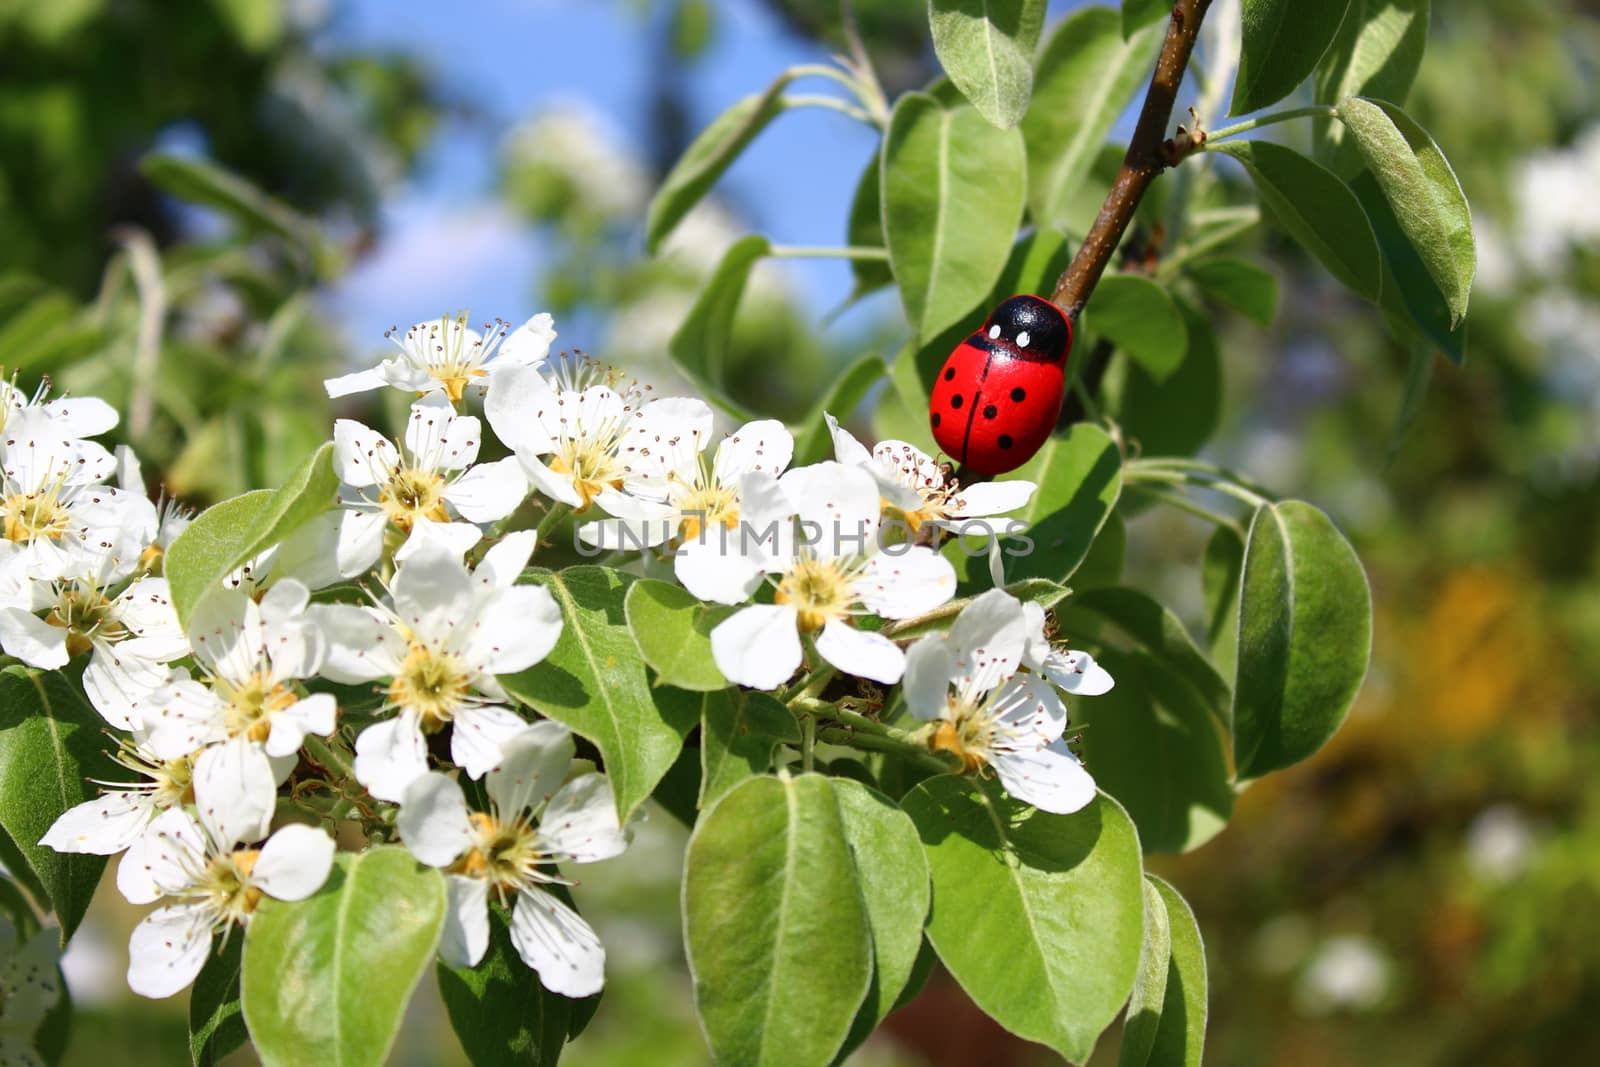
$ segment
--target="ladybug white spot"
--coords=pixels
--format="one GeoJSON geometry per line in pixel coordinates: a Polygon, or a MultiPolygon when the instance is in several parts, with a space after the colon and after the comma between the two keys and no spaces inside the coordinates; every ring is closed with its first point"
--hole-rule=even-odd
{"type": "Polygon", "coordinates": [[[989,329],[988,335],[990,339],[995,339],[999,337],[1001,333],[1001,328],[997,323],[989,329]]]}
{"type": "Polygon", "coordinates": [[[1018,348],[1025,348],[1029,345],[1030,337],[1026,331],[1023,331],[1018,334],[1017,341],[1018,348]]]}

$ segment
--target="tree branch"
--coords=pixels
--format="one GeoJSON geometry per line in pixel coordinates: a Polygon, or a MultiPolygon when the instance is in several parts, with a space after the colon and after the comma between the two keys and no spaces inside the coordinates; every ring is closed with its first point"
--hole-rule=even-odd
{"type": "Polygon", "coordinates": [[[1122,167],[1088,234],[1056,286],[1051,299],[1075,321],[1107,266],[1151,182],[1167,166],[1177,161],[1175,150],[1165,148],[1166,134],[1177,94],[1211,0],[1176,0],[1162,50],[1122,167]]]}

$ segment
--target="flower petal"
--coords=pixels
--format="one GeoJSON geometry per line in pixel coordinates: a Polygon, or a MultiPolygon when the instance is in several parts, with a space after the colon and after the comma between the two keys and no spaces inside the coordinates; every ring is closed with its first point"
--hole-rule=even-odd
{"type": "Polygon", "coordinates": [[[95,799],[76,805],[60,815],[38,843],[62,853],[110,855],[123,851],[141,836],[155,814],[152,798],[144,791],[110,790],[95,799]]]}
{"type": "Polygon", "coordinates": [[[1036,490],[1035,483],[1024,480],[994,482],[980,482],[961,487],[951,502],[950,514],[954,517],[980,517],[1000,515],[1016,510],[1026,505],[1036,490]]]}
{"type": "Polygon", "coordinates": [[[898,682],[905,671],[905,656],[897,644],[882,634],[858,629],[843,621],[834,620],[827,623],[816,641],[817,651],[824,659],[846,673],[888,684],[898,682]]]}
{"type": "Polygon", "coordinates": [[[332,399],[383,388],[387,383],[375,367],[364,370],[324,380],[324,384],[328,397],[332,399]]]}
{"type": "Polygon", "coordinates": [[[1045,747],[996,755],[994,769],[1007,792],[1016,799],[1032,804],[1041,810],[1058,814],[1070,814],[1081,809],[1094,799],[1096,791],[1094,781],[1082,764],[1060,740],[1045,747]]]}
{"type": "Polygon", "coordinates": [[[262,848],[249,877],[252,883],[268,895],[280,900],[293,901],[305,899],[322,887],[331,871],[336,846],[334,840],[322,829],[302,824],[289,824],[276,831],[262,848]]]}
{"type": "Polygon", "coordinates": [[[627,847],[627,836],[620,824],[611,785],[604,775],[596,773],[583,775],[563,785],[550,800],[540,819],[537,836],[543,850],[559,861],[594,862],[617,856],[627,847]]]}
{"type": "Polygon", "coordinates": [[[700,536],[683,544],[675,553],[674,568],[676,577],[697,599],[732,605],[746,602],[761,584],[764,572],[761,557],[739,551],[742,529],[731,531],[718,525],[702,530],[700,536]]]}
{"type": "Polygon", "coordinates": [[[463,469],[475,462],[481,445],[482,431],[480,421],[472,415],[456,415],[450,401],[440,392],[433,392],[413,403],[408,416],[404,437],[405,448],[416,467],[432,471],[450,471],[463,469]]]}
{"type": "Polygon", "coordinates": [[[763,472],[775,477],[781,474],[793,458],[794,439],[782,422],[768,419],[748,422],[723,440],[718,448],[713,468],[713,477],[721,485],[732,485],[748,473],[763,472]]]}
{"type": "Polygon", "coordinates": [[[322,676],[342,684],[355,684],[393,675],[399,668],[400,661],[406,650],[406,643],[384,616],[374,609],[344,604],[330,604],[311,607],[311,618],[322,631],[327,648],[321,670],[322,676]]]}
{"type": "Polygon", "coordinates": [[[474,523],[493,522],[511,514],[516,509],[528,492],[528,484],[520,463],[514,456],[496,461],[476,464],[449,485],[444,494],[447,501],[464,519],[474,523]]]}
{"type": "Polygon", "coordinates": [[[51,625],[28,611],[18,608],[2,608],[0,612],[0,645],[6,653],[29,665],[43,669],[55,669],[65,666],[70,659],[66,641],[68,632],[65,628],[51,625]]]}
{"type": "Polygon", "coordinates": [[[208,747],[194,760],[193,779],[197,814],[219,850],[226,851],[241,842],[254,842],[266,836],[274,814],[276,802],[276,785],[272,768],[260,745],[237,736],[222,744],[208,747]]]}
{"type": "Polygon", "coordinates": [[[475,781],[502,763],[502,746],[529,726],[528,722],[506,707],[478,705],[458,709],[452,726],[451,749],[452,759],[475,781]]]}
{"type": "Polygon", "coordinates": [[[420,862],[436,867],[448,866],[472,845],[473,831],[466,802],[460,786],[451,778],[437,772],[427,772],[415,779],[404,792],[396,824],[403,842],[420,862]]]}
{"type": "Polygon", "coordinates": [[[398,717],[376,723],[366,728],[356,739],[354,769],[357,780],[377,799],[399,803],[410,783],[428,771],[426,744],[414,713],[402,712],[398,717]]]}
{"type": "Polygon", "coordinates": [[[549,590],[543,586],[517,585],[490,592],[479,608],[467,635],[466,659],[474,666],[492,675],[516,673],[544,659],[555,645],[563,629],[562,613],[549,590]]]}
{"type": "Polygon", "coordinates": [[[333,465],[342,482],[350,487],[361,488],[383,484],[400,460],[396,446],[379,432],[353,420],[339,419],[334,424],[333,465]]]}
{"type": "Polygon", "coordinates": [[[603,988],[605,952],[594,932],[582,918],[551,894],[541,889],[529,888],[519,893],[514,909],[510,933],[512,941],[523,961],[538,973],[541,983],[549,990],[573,998],[586,997],[599,992],[603,988]]]}
{"type": "Polygon", "coordinates": [[[1021,603],[1003,590],[993,589],[978,596],[963,609],[946,636],[956,656],[956,673],[951,677],[963,691],[970,694],[986,692],[995,688],[1018,669],[1025,646],[1027,629],[1021,603]]]}
{"type": "Polygon", "coordinates": [[[526,810],[537,808],[557,790],[569,767],[576,747],[567,727],[548,719],[527,726],[517,735],[501,745],[502,759],[499,765],[488,772],[485,786],[501,818],[510,818],[526,810]]]}
{"type": "Polygon", "coordinates": [[[162,998],[174,995],[192,983],[208,957],[212,939],[211,922],[207,905],[200,901],[161,908],[147,916],[135,929],[130,937],[128,984],[135,993],[152,998],[162,998]]]}
{"type": "Polygon", "coordinates": [[[801,664],[802,657],[796,610],[790,606],[757,604],[744,608],[715,627],[710,634],[714,659],[719,669],[731,682],[759,689],[773,689],[788,679],[801,664]]]}
{"type": "Polygon", "coordinates": [[[488,895],[489,887],[486,880],[458,875],[446,875],[447,907],[438,950],[440,957],[448,964],[455,967],[475,967],[486,952],[490,936],[488,895]]]}
{"type": "Polygon", "coordinates": [[[521,530],[506,535],[486,550],[481,560],[473,571],[473,577],[481,584],[494,588],[505,588],[514,585],[527,565],[537,545],[538,535],[534,530],[521,530]]]}
{"type": "Polygon", "coordinates": [[[870,560],[855,584],[856,595],[866,607],[883,618],[902,619],[914,617],[932,610],[949,600],[956,588],[956,576],[948,560],[927,546],[914,546],[903,551],[879,553],[870,560]]]}
{"type": "Polygon", "coordinates": [[[1115,685],[1112,676],[1102,667],[1098,665],[1088,653],[1080,650],[1054,650],[1041,664],[1041,673],[1053,683],[1066,692],[1082,696],[1097,696],[1109,691],[1115,685]]]}
{"type": "Polygon", "coordinates": [[[814,552],[821,558],[870,554],[875,551],[881,496],[877,482],[867,470],[829,461],[787,471],[778,481],[796,507],[814,552]]]}
{"type": "Polygon", "coordinates": [[[940,718],[948,705],[950,684],[955,672],[955,653],[952,644],[942,635],[930,635],[915,642],[906,652],[906,664],[903,679],[903,694],[908,709],[918,718],[928,720],[940,718]]]}

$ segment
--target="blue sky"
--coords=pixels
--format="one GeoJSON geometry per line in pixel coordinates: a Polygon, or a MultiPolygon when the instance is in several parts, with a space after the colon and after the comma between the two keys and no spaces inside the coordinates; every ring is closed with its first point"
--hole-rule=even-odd
{"type": "MultiPolygon", "coordinates": [[[[401,48],[424,57],[448,91],[482,109],[488,120],[443,132],[418,180],[395,192],[386,208],[386,230],[379,250],[341,285],[331,300],[358,349],[377,344],[385,327],[435,315],[445,308],[471,307],[475,316],[517,319],[531,313],[540,252],[532,236],[496,208],[493,195],[494,152],[508,127],[554,103],[579,100],[602,115],[620,137],[638,142],[645,136],[650,29],[642,4],[623,0],[469,0],[457,3],[428,0],[345,0],[326,34],[329,46],[401,48]]],[[[855,179],[877,144],[876,132],[837,113],[807,109],[784,114],[729,172],[718,191],[749,215],[750,224],[782,244],[840,244],[855,179]]],[[[735,100],[766,85],[779,70],[796,63],[827,61],[825,51],[789,33],[762,5],[751,0],[720,0],[718,38],[689,83],[696,130],[735,100]]],[[[847,266],[835,260],[788,263],[796,283],[819,313],[840,304],[851,287],[847,266]]],[[[1078,4],[1052,3],[1053,16],[1078,4]]]]}

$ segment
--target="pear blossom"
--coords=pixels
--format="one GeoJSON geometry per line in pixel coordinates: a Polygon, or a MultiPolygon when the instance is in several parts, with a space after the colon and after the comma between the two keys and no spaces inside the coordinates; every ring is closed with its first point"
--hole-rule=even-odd
{"type": "MultiPolygon", "coordinates": [[[[99,572],[108,557],[131,570],[155,533],[156,511],[147,498],[101,484],[116,471],[116,459],[100,445],[66,436],[45,408],[28,408],[10,413],[0,446],[0,568],[18,567],[17,577],[49,582],[99,572]]],[[[24,606],[11,599],[7,606],[24,606]]]]}
{"type": "Polygon", "coordinates": [[[709,465],[691,437],[680,438],[668,461],[666,484],[660,500],[641,499],[631,517],[599,520],[579,527],[579,537],[588,544],[610,549],[653,547],[677,538],[681,543],[674,554],[675,573],[681,583],[698,598],[736,604],[746,600],[761,580],[764,561],[757,538],[739,535],[741,521],[759,514],[765,500],[771,500],[776,477],[784,472],[793,455],[794,439],[785,426],[774,419],[748,422],[722,441],[709,465]]]}
{"type": "Polygon", "coordinates": [[[0,1063],[10,1067],[44,1067],[45,1061],[35,1048],[35,1035],[48,1012],[60,1000],[61,990],[59,967],[58,932],[52,928],[39,929],[24,943],[9,919],[0,915],[0,1063]]]}
{"type": "Polygon", "coordinates": [[[142,782],[100,781],[102,795],[66,810],[38,843],[59,852],[109,856],[124,853],[115,878],[119,889],[132,904],[153,903],[163,891],[152,879],[148,860],[149,830],[161,814],[193,802],[198,792],[234,798],[235,805],[254,804],[254,818],[270,820],[276,784],[270,763],[258,747],[216,745],[181,757],[163,759],[142,744],[125,740],[113,758],[126,769],[142,777],[142,782]]]}
{"type": "Polygon", "coordinates": [[[550,314],[537,314],[508,335],[509,324],[499,320],[486,326],[482,334],[468,326],[465,314],[415,324],[402,335],[392,330],[385,336],[400,348],[400,357],[384,361],[376,367],[324,381],[330,399],[389,386],[422,394],[438,392],[452,402],[460,402],[469,386],[476,384],[481,392],[487,390],[494,374],[505,367],[537,364],[545,360],[556,334],[550,314]]]}
{"type": "Polygon", "coordinates": [[[712,414],[709,406],[699,399],[671,397],[647,401],[643,391],[616,382],[610,370],[584,356],[572,356],[553,363],[547,370],[532,366],[511,366],[499,373],[495,389],[485,401],[485,414],[496,435],[516,456],[533,489],[582,513],[596,503],[613,516],[648,517],[653,509],[639,501],[663,498],[676,460],[688,450],[697,454],[711,435],[712,414]]]}
{"type": "Polygon", "coordinates": [[[1039,604],[1030,602],[1022,605],[1026,628],[1026,642],[1022,656],[1022,664],[1031,671],[1044,677],[1058,688],[1070,694],[1082,696],[1097,696],[1109,691],[1114,685],[1111,675],[1096,663],[1086,651],[1058,648],[1050,641],[1045,629],[1045,610],[1039,604]]]}
{"type": "Polygon", "coordinates": [[[967,520],[999,516],[1023,507],[1037,490],[1034,482],[1024,480],[982,481],[961,487],[938,461],[913,445],[896,439],[879,442],[870,452],[830,414],[826,416],[838,462],[867,469],[878,482],[885,503],[916,535],[925,523],[949,530],[960,530],[967,520]]]}
{"type": "Polygon", "coordinates": [[[176,669],[168,682],[150,694],[140,715],[150,750],[162,759],[176,759],[208,744],[233,748],[230,759],[243,762],[259,751],[270,760],[279,780],[290,771],[306,734],[330,735],[335,727],[337,705],[332,693],[302,695],[295,682],[316,675],[324,656],[323,638],[307,614],[309,591],[300,582],[288,579],[274,585],[259,603],[237,591],[219,590],[206,596],[195,609],[189,623],[190,640],[203,677],[193,679],[187,670],[176,669]]]}
{"type": "Polygon", "coordinates": [[[14,416],[24,413],[40,412],[64,437],[78,439],[94,437],[113,429],[121,419],[116,409],[100,398],[63,396],[53,400],[49,400],[50,385],[46,380],[31,395],[17,388],[14,381],[0,380],[0,434],[4,433],[14,416]]]}
{"type": "MultiPolygon", "coordinates": [[[[340,574],[355,575],[371,567],[381,555],[384,535],[391,528],[408,538],[420,524],[437,524],[461,553],[472,547],[482,536],[476,524],[498,520],[513,512],[526,494],[526,483],[515,458],[476,464],[483,433],[477,417],[457,415],[441,394],[430,394],[412,405],[403,441],[399,445],[353,419],[336,421],[334,431],[334,465],[341,479],[341,505],[347,510],[338,531],[337,566],[340,574]]],[[[402,547],[396,558],[403,558],[408,548],[402,547]]]]}
{"type": "Polygon", "coordinates": [[[456,780],[432,771],[408,785],[396,823],[402,840],[420,862],[446,870],[448,913],[438,952],[454,966],[473,966],[482,958],[489,940],[488,903],[492,892],[504,907],[514,901],[510,926],[511,943],[547,989],[569,997],[586,997],[602,990],[605,953],[591,926],[546,887],[567,883],[549,869],[554,863],[592,863],[619,855],[627,845],[608,780],[598,773],[583,774],[563,783],[575,750],[569,730],[559,724],[542,720],[505,743],[502,762],[487,774],[488,811],[471,811],[456,780]]]}
{"type": "Polygon", "coordinates": [[[717,667],[734,683],[772,690],[792,675],[802,662],[801,634],[816,634],[816,652],[841,671],[888,684],[899,680],[906,664],[903,651],[885,635],[851,625],[853,617],[870,614],[889,619],[909,618],[927,612],[950,598],[957,583],[951,564],[927,546],[898,545],[879,551],[879,488],[868,471],[833,461],[790,470],[777,483],[800,522],[799,535],[783,530],[765,554],[765,568],[776,587],[775,603],[748,605],[715,627],[710,638],[717,667]]]}
{"type": "Polygon", "coordinates": [[[322,830],[299,824],[284,825],[258,848],[239,847],[265,836],[266,821],[247,806],[241,810],[232,800],[197,790],[196,805],[199,822],[179,807],[164,812],[152,822],[147,860],[152,881],[164,896],[178,898],[178,902],[157,909],[141,921],[130,936],[128,982],[134,993],[153,998],[169,997],[191,984],[205,963],[216,930],[247,924],[263,895],[286,901],[306,899],[324,885],[333,863],[336,843],[322,830]]]}
{"type": "Polygon", "coordinates": [[[1045,676],[1022,671],[1030,640],[1030,624],[1021,603],[1002,590],[990,590],[966,605],[948,632],[921,638],[908,652],[903,691],[908,709],[917,717],[932,722],[927,741],[932,748],[956,754],[968,774],[990,768],[1010,795],[1045,811],[1067,815],[1087,805],[1096,794],[1093,779],[1063,739],[1069,716],[1058,692],[1045,676]]]}
{"type": "Polygon", "coordinates": [[[348,685],[387,678],[383,709],[395,714],[365,729],[356,740],[354,770],[357,778],[377,799],[400,801],[408,784],[428,770],[426,735],[451,725],[451,758],[476,780],[501,761],[501,744],[526,727],[526,721],[511,709],[496,676],[526,669],[547,656],[563,629],[560,610],[547,588],[515,583],[534,548],[535,533],[522,530],[492,547],[472,573],[448,547],[432,543],[401,563],[390,586],[390,599],[370,606],[318,605],[312,615],[329,642],[323,676],[348,685]]]}

